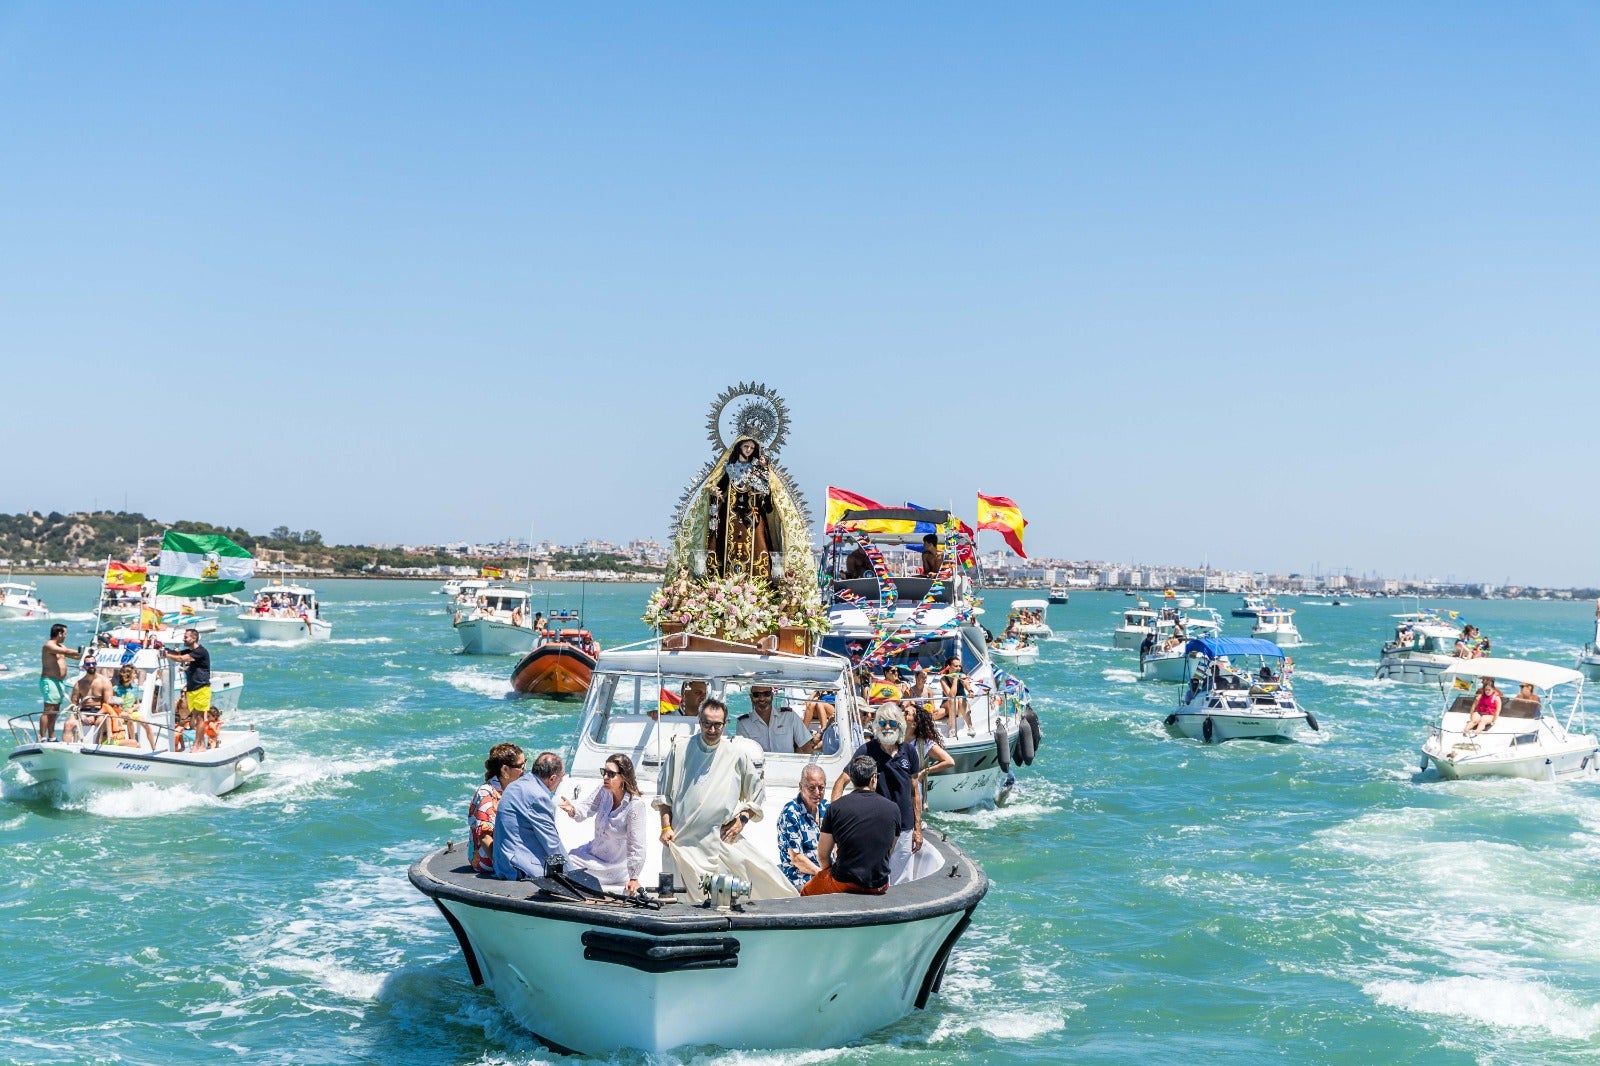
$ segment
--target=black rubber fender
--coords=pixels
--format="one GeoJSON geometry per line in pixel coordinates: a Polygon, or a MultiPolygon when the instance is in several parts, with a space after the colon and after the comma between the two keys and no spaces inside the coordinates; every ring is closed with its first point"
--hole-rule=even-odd
{"type": "Polygon", "coordinates": [[[994,735],[999,765],[1003,772],[1009,773],[1011,769],[1011,755],[1009,739],[1004,723],[997,721],[994,728],[994,735]]]}
{"type": "Polygon", "coordinates": [[[1306,716],[1307,723],[1311,731],[1320,732],[1320,727],[1318,722],[1314,715],[1307,711],[1306,716]]]}
{"type": "Polygon", "coordinates": [[[1032,736],[1033,748],[1035,752],[1042,746],[1042,729],[1038,716],[1030,704],[1025,709],[1023,715],[1032,736]]]}
{"type": "Polygon", "coordinates": [[[1174,713],[1167,716],[1164,721],[1164,725],[1167,727],[1171,727],[1175,725],[1177,721],[1177,715],[1174,713]]]}
{"type": "Polygon", "coordinates": [[[1024,766],[1029,766],[1033,764],[1036,751],[1033,734],[1025,720],[1018,723],[1017,742],[1017,761],[1024,766]]]}
{"type": "Polygon", "coordinates": [[[1419,768],[1419,772],[1426,772],[1430,762],[1430,758],[1425,752],[1422,756],[1419,768]]]}
{"type": "Polygon", "coordinates": [[[1204,719],[1202,731],[1204,740],[1208,744],[1213,742],[1215,729],[1213,719],[1209,716],[1204,719]]]}

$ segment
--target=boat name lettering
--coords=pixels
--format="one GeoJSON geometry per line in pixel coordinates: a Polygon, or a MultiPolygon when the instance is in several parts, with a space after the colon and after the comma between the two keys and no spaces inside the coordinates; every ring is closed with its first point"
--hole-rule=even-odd
{"type": "Polygon", "coordinates": [[[133,762],[119,761],[116,769],[137,772],[148,772],[150,768],[148,764],[138,763],[133,762]]]}

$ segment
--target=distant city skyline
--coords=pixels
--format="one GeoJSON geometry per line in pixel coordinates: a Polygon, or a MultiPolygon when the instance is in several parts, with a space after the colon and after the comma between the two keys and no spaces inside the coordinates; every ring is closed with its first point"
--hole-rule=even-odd
{"type": "Polygon", "coordinates": [[[819,514],[827,485],[972,513],[977,492],[1011,496],[1029,519],[1029,554],[1307,572],[1314,567],[1563,586],[1592,585],[1600,505],[1587,474],[1600,376],[1600,212],[1594,208],[1596,7],[1047,6],[1000,11],[949,4],[899,9],[591,8],[132,5],[99,7],[21,2],[0,7],[0,359],[16,415],[0,422],[0,510],[118,508],[267,529],[315,527],[331,542],[436,541],[455,536],[662,537],[682,487],[707,458],[706,405],[726,384],[757,379],[785,396],[794,422],[782,459],[819,514]]]}

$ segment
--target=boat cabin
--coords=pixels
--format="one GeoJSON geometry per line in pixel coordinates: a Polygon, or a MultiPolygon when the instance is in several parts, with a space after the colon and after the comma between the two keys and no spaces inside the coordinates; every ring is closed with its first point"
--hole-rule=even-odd
{"type": "Polygon", "coordinates": [[[303,613],[317,613],[316,592],[306,587],[292,585],[272,584],[257,590],[252,608],[254,613],[297,617],[303,613]]]}
{"type": "Polygon", "coordinates": [[[1186,657],[1185,684],[1180,700],[1180,705],[1244,706],[1266,704],[1293,705],[1292,687],[1283,651],[1272,642],[1255,638],[1206,637],[1189,641],[1184,648],[1186,657]]]}

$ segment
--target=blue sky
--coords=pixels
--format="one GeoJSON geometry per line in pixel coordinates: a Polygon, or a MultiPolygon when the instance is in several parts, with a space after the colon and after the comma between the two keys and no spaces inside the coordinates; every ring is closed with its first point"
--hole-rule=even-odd
{"type": "Polygon", "coordinates": [[[1012,495],[1029,517],[1033,552],[1071,557],[1593,584],[1595,478],[1600,10],[1592,5],[1015,5],[580,8],[479,5],[108,5],[0,2],[0,359],[10,415],[0,423],[0,510],[118,507],[265,528],[313,526],[335,541],[660,535],[682,484],[705,458],[704,409],[725,384],[756,378],[784,394],[795,418],[784,460],[818,505],[829,482],[882,498],[954,503],[970,514],[975,491],[1012,495]]]}

